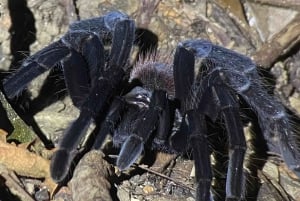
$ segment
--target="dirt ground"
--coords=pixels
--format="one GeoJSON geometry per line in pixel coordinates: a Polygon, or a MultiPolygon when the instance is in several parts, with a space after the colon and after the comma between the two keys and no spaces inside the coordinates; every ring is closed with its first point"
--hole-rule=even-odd
{"type": "MultiPolygon", "coordinates": [[[[299,41],[300,31],[300,0],[294,0],[256,0],[166,0],[94,0],[90,1],[80,0],[0,0],[0,81],[20,67],[22,60],[60,38],[68,29],[69,24],[75,21],[100,16],[110,11],[119,10],[129,15],[136,22],[136,26],[151,31],[157,38],[160,52],[172,54],[180,41],[192,38],[208,39],[214,43],[249,56],[257,65],[267,89],[284,104],[290,116],[291,123],[295,128],[295,135],[300,135],[298,123],[300,119],[300,51],[299,41]]],[[[195,187],[192,156],[188,153],[183,156],[173,155],[146,150],[143,159],[125,172],[118,171],[114,164],[117,152],[110,147],[110,138],[102,151],[89,151],[73,168],[70,180],[59,186],[52,181],[49,171],[50,158],[53,152],[50,148],[56,145],[71,121],[79,114],[68,96],[59,70],[54,69],[34,80],[25,92],[11,103],[14,109],[7,103],[4,96],[0,93],[0,200],[30,200],[44,201],[48,200],[65,201],[73,200],[134,201],[148,200],[173,201],[182,200],[191,201],[195,200],[195,187]]],[[[245,122],[245,130],[248,147],[245,168],[247,177],[245,195],[245,200],[274,201],[300,201],[300,179],[287,168],[276,149],[266,152],[265,145],[261,145],[261,133],[257,127],[257,121],[245,122]]],[[[213,190],[217,200],[224,200],[226,174],[221,168],[214,171],[213,190]]],[[[225,150],[217,162],[227,164],[227,159],[225,150]]]]}

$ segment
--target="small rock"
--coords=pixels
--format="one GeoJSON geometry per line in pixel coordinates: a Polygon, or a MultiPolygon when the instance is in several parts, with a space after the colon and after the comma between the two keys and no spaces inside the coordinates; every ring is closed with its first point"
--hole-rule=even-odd
{"type": "Polygon", "coordinates": [[[155,188],[154,187],[150,185],[147,185],[143,187],[143,191],[146,195],[147,194],[154,192],[155,188]]]}

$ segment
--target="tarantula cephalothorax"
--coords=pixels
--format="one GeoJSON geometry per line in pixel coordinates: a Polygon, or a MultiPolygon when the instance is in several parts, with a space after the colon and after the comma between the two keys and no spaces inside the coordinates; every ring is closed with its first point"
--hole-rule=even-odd
{"type": "Polygon", "coordinates": [[[228,136],[229,158],[226,188],[226,200],[239,200],[243,197],[244,183],[243,163],[246,146],[242,124],[239,114],[239,99],[244,99],[257,115],[266,139],[280,147],[283,156],[288,166],[300,177],[300,157],[287,115],[282,105],[267,93],[263,87],[254,63],[247,57],[204,40],[190,40],[180,43],[176,50],[173,63],[168,60],[157,61],[153,58],[138,61],[131,74],[128,60],[135,37],[135,23],[125,15],[119,12],[111,12],[104,16],[80,21],[71,24],[68,32],[59,40],[26,59],[18,72],[4,81],[4,89],[8,97],[13,97],[20,93],[32,79],[58,64],[62,65],[66,84],[72,101],[80,110],[80,115],[69,127],[63,137],[58,150],[53,156],[51,164],[51,172],[53,179],[59,182],[65,178],[79,143],[91,122],[101,117],[102,122],[93,148],[99,148],[107,134],[112,133],[115,145],[121,145],[121,150],[116,165],[121,169],[126,169],[136,160],[141,153],[145,144],[151,141],[150,145],[160,149],[180,152],[192,148],[195,162],[197,187],[197,201],[207,201],[212,199],[210,192],[212,173],[209,154],[208,136],[205,116],[215,121],[218,116],[224,119],[228,136]],[[110,40],[111,47],[107,51],[102,44],[110,40]],[[195,64],[195,59],[201,59],[199,66],[195,64]],[[124,91],[128,85],[132,87],[125,94],[124,91]],[[128,73],[130,78],[126,80],[128,73]]]}

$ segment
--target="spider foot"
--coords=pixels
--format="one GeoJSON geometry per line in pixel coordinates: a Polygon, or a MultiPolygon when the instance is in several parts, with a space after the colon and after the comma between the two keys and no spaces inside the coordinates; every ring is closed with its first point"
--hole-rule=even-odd
{"type": "Polygon", "coordinates": [[[69,171],[69,165],[70,165],[73,158],[73,157],[70,156],[70,154],[69,150],[61,149],[57,150],[52,157],[51,163],[50,164],[50,168],[51,176],[54,181],[58,183],[62,181],[63,181],[64,178],[66,178],[69,171]]]}

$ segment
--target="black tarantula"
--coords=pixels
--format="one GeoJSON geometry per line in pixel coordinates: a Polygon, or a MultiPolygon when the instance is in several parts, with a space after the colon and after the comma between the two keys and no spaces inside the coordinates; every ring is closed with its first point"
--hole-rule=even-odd
{"type": "Polygon", "coordinates": [[[228,135],[229,160],[226,187],[226,200],[239,200],[243,198],[244,184],[243,161],[246,148],[245,138],[239,112],[239,100],[243,99],[257,115],[262,130],[266,139],[279,147],[284,158],[290,169],[300,176],[300,156],[287,115],[282,105],[267,93],[263,86],[255,65],[248,57],[216,45],[206,40],[189,40],[179,43],[175,53],[173,63],[168,59],[161,61],[159,56],[151,56],[157,58],[140,59],[132,71],[129,64],[129,58],[135,38],[135,23],[128,16],[120,12],[110,12],[104,16],[80,21],[71,24],[68,32],[59,40],[26,59],[20,69],[3,83],[7,97],[11,98],[19,94],[31,80],[46,71],[59,64],[63,67],[63,71],[67,88],[74,105],[80,109],[80,115],[67,129],[51,162],[51,173],[54,180],[60,182],[66,177],[70,166],[80,142],[92,121],[102,119],[100,129],[94,144],[94,148],[99,148],[108,133],[112,134],[115,145],[122,145],[116,165],[123,170],[135,162],[142,152],[144,145],[150,141],[151,145],[158,149],[176,152],[182,152],[189,148],[193,149],[193,155],[195,162],[197,189],[197,201],[207,201],[212,199],[210,192],[212,177],[206,117],[214,121],[220,116],[224,121],[228,135]],[[200,60],[199,65],[195,65],[195,59],[200,60]],[[110,48],[104,48],[109,40],[110,48]]]}

